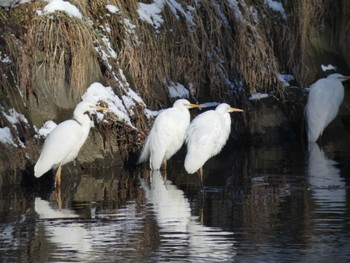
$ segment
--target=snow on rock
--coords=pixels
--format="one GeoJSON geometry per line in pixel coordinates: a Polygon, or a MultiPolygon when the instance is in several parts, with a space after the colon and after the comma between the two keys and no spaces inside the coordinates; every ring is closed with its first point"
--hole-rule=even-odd
{"type": "Polygon", "coordinates": [[[171,82],[169,87],[168,88],[169,92],[169,96],[172,98],[189,98],[189,92],[182,84],[178,83],[171,82]]]}
{"type": "Polygon", "coordinates": [[[108,5],[107,3],[106,8],[110,13],[117,13],[117,15],[120,11],[121,10],[117,7],[113,5],[109,4],[108,5]]]}
{"type": "Polygon", "coordinates": [[[277,74],[277,76],[278,80],[282,83],[283,87],[288,87],[290,86],[289,82],[294,80],[294,76],[289,74],[277,74]]]}
{"type": "Polygon", "coordinates": [[[6,8],[15,6],[15,5],[27,3],[33,1],[31,0],[0,0],[0,5],[1,7],[5,7],[6,8]]]}
{"type": "Polygon", "coordinates": [[[159,0],[154,3],[148,4],[142,3],[138,3],[138,7],[137,11],[140,18],[142,20],[148,23],[153,26],[154,29],[158,32],[160,32],[158,30],[163,23],[164,21],[161,15],[160,14],[162,11],[164,5],[164,1],[159,1],[159,0]]]}
{"type": "Polygon", "coordinates": [[[321,68],[324,72],[330,70],[336,70],[337,68],[337,67],[330,64],[326,65],[323,65],[322,63],[321,68]]]}
{"type": "Polygon", "coordinates": [[[265,93],[257,93],[255,94],[251,94],[251,96],[247,99],[252,100],[258,100],[269,97],[269,95],[265,93]]]}
{"type": "MultiPolygon", "coordinates": [[[[14,109],[13,108],[8,110],[8,113],[5,112],[1,106],[2,114],[17,132],[17,128],[15,124],[17,124],[21,122],[27,125],[29,124],[27,118],[26,120],[25,116],[19,113],[14,109]]],[[[15,146],[16,147],[25,147],[24,145],[18,137],[17,140],[14,139],[12,135],[9,127],[3,127],[5,128],[0,128],[0,142],[3,143],[15,146]],[[18,144],[15,142],[16,141],[18,141],[18,144]]]]}
{"type": "Polygon", "coordinates": [[[187,10],[184,9],[182,5],[175,0],[154,0],[154,2],[147,4],[138,2],[137,14],[138,13],[140,19],[150,24],[155,29],[157,33],[159,33],[159,29],[164,22],[164,20],[161,14],[166,4],[169,8],[176,18],[179,18],[178,13],[182,15],[186,20],[187,24],[192,26],[194,25],[192,13],[195,9],[191,6],[187,6],[187,10]]]}
{"type": "Polygon", "coordinates": [[[59,0],[51,0],[47,1],[49,2],[44,8],[42,11],[37,11],[37,14],[41,15],[44,14],[53,13],[57,11],[61,11],[64,12],[71,17],[76,17],[74,18],[82,19],[83,18],[82,14],[77,7],[73,5],[67,1],[59,0]]]}
{"type": "Polygon", "coordinates": [[[54,121],[50,120],[49,120],[47,121],[46,121],[40,129],[36,131],[36,132],[39,137],[46,138],[48,135],[57,125],[54,121]]]}
{"type": "Polygon", "coordinates": [[[206,108],[211,107],[215,107],[219,105],[220,104],[222,103],[216,102],[204,102],[206,103],[201,103],[201,105],[202,105],[206,108]]]}
{"type": "Polygon", "coordinates": [[[179,17],[176,13],[180,13],[186,20],[188,24],[192,26],[195,25],[193,21],[193,17],[191,13],[192,12],[196,10],[193,7],[189,6],[185,7],[187,8],[187,11],[183,8],[181,4],[180,4],[175,0],[166,0],[166,2],[168,6],[177,19],[179,19],[179,17]]]}
{"type": "MultiPolygon", "coordinates": [[[[85,101],[91,102],[96,104],[100,101],[104,101],[104,102],[108,103],[108,107],[113,113],[117,115],[119,119],[127,123],[130,127],[136,128],[132,124],[127,110],[124,105],[122,100],[114,93],[111,87],[106,87],[101,84],[96,82],[90,85],[90,86],[82,97],[82,100],[85,101]]],[[[97,118],[100,122],[103,118],[103,113],[97,112],[97,118]]]]}
{"type": "Polygon", "coordinates": [[[14,141],[13,137],[9,128],[7,127],[3,127],[5,128],[0,128],[0,143],[12,145],[16,147],[18,147],[18,146],[14,141]]]}
{"type": "Polygon", "coordinates": [[[22,123],[28,124],[28,121],[23,114],[18,113],[15,109],[11,108],[13,109],[9,109],[9,113],[7,115],[4,111],[3,114],[9,122],[13,124],[13,125],[18,123],[20,122],[24,122],[22,123]]]}
{"type": "Polygon", "coordinates": [[[0,51],[0,62],[2,62],[4,64],[10,64],[12,62],[10,58],[7,54],[3,53],[0,51]]]}
{"type": "Polygon", "coordinates": [[[148,119],[152,117],[153,118],[154,118],[162,111],[153,111],[146,108],[145,108],[144,112],[148,119]]]}
{"type": "Polygon", "coordinates": [[[265,0],[265,4],[268,5],[269,8],[276,12],[279,12],[281,15],[283,19],[287,19],[287,14],[286,16],[285,10],[281,2],[276,1],[272,0],[265,0]]]}

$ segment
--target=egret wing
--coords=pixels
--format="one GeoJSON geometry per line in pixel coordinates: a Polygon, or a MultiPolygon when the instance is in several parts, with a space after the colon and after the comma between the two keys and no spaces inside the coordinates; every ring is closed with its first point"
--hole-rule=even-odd
{"type": "Polygon", "coordinates": [[[188,111],[182,111],[178,109],[174,108],[169,108],[169,109],[162,111],[158,116],[155,121],[148,137],[146,141],[140,156],[139,161],[140,162],[146,161],[150,156],[150,161],[151,169],[159,169],[164,158],[168,159],[175,153],[180,149],[184,141],[185,130],[189,123],[190,116],[188,111]]]}
{"type": "Polygon", "coordinates": [[[305,112],[307,119],[308,133],[308,137],[310,141],[316,141],[317,139],[322,133],[324,129],[330,122],[329,112],[332,111],[333,106],[332,99],[333,96],[331,87],[326,86],[327,82],[321,79],[314,84],[310,86],[310,90],[305,112]]]}
{"type": "Polygon", "coordinates": [[[81,141],[82,136],[81,125],[77,122],[73,120],[67,120],[58,125],[48,136],[45,141],[41,151],[40,157],[35,166],[35,175],[38,177],[49,170],[53,167],[58,165],[62,160],[63,164],[73,160],[76,156],[80,149],[82,145],[81,141]],[[67,160],[67,157],[69,157],[72,160],[67,160]]]}
{"type": "Polygon", "coordinates": [[[196,171],[201,167],[202,167],[207,160],[218,153],[221,149],[227,138],[223,138],[223,134],[222,134],[224,122],[222,116],[220,116],[214,111],[207,111],[194,119],[188,128],[186,132],[187,153],[185,161],[185,167],[188,172],[192,173],[196,171]]]}

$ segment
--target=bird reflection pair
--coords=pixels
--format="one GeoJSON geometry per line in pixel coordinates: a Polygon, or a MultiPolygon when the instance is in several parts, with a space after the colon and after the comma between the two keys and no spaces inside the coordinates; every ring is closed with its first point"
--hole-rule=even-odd
{"type": "Polygon", "coordinates": [[[182,146],[185,141],[187,145],[187,152],[184,165],[187,172],[192,174],[198,171],[201,183],[203,186],[203,172],[202,168],[206,161],[219,153],[227,141],[230,133],[231,123],[230,112],[243,112],[243,110],[230,107],[228,104],[224,103],[218,105],[215,110],[210,110],[198,115],[191,123],[189,109],[194,108],[203,108],[206,106],[195,104],[191,104],[188,100],[180,99],[174,103],[172,108],[169,108],[163,111],[158,115],[146,140],[139,159],[139,163],[149,160],[149,165],[151,170],[159,170],[163,164],[163,169],[166,169],[166,163],[182,146]]]}

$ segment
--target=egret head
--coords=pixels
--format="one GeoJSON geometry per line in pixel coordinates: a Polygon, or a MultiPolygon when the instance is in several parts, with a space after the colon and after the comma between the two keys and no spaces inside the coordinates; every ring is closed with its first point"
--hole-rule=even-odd
{"type": "Polygon", "coordinates": [[[216,111],[221,113],[224,114],[228,112],[243,112],[243,110],[241,109],[229,107],[231,106],[226,103],[222,103],[218,105],[215,110],[216,111]]]}
{"type": "Polygon", "coordinates": [[[193,104],[188,101],[189,100],[183,99],[179,99],[174,102],[173,107],[185,107],[189,109],[194,108],[204,108],[204,106],[199,104],[193,104]]]}
{"type": "Polygon", "coordinates": [[[333,80],[337,80],[343,82],[350,79],[350,76],[345,76],[341,74],[337,73],[333,73],[335,74],[331,74],[327,76],[327,78],[333,80]]]}
{"type": "Polygon", "coordinates": [[[83,102],[78,103],[74,111],[74,116],[81,115],[92,110],[109,110],[108,108],[102,107],[94,104],[94,103],[82,101],[83,102]]]}

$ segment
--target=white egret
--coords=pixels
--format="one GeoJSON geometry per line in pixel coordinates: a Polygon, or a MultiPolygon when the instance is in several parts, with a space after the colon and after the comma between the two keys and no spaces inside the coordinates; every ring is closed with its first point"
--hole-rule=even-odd
{"type": "Polygon", "coordinates": [[[339,108],[344,98],[344,88],[341,82],[350,79],[350,77],[336,73],[330,75],[326,78],[320,79],[310,86],[310,92],[309,90],[308,100],[305,109],[305,114],[307,125],[307,134],[309,142],[316,142],[330,122],[337,116],[339,108]]]}
{"type": "Polygon", "coordinates": [[[150,169],[155,170],[159,170],[163,163],[163,168],[166,169],[166,161],[168,160],[180,149],[184,142],[185,138],[185,132],[190,122],[190,117],[189,108],[200,108],[204,106],[196,104],[191,104],[187,99],[177,99],[172,107],[162,111],[157,117],[143,147],[138,163],[141,163],[149,160],[150,169]]]}
{"type": "Polygon", "coordinates": [[[187,153],[185,159],[185,169],[188,173],[192,174],[199,170],[200,180],[203,186],[203,174],[202,167],[208,159],[219,153],[227,141],[228,140],[231,128],[231,120],[229,112],[244,112],[240,109],[232,108],[227,103],[222,103],[215,108],[217,109],[207,111],[197,116],[190,124],[186,131],[186,135],[187,153]]]}
{"type": "Polygon", "coordinates": [[[78,154],[81,148],[88,136],[91,125],[91,119],[86,113],[91,110],[108,110],[108,108],[101,107],[84,101],[78,104],[75,109],[73,115],[73,119],[67,120],[56,126],[46,139],[42,148],[40,156],[35,165],[34,170],[34,175],[38,178],[48,171],[53,168],[58,168],[55,177],[55,185],[60,186],[61,180],[61,166],[74,160],[78,154]]]}

